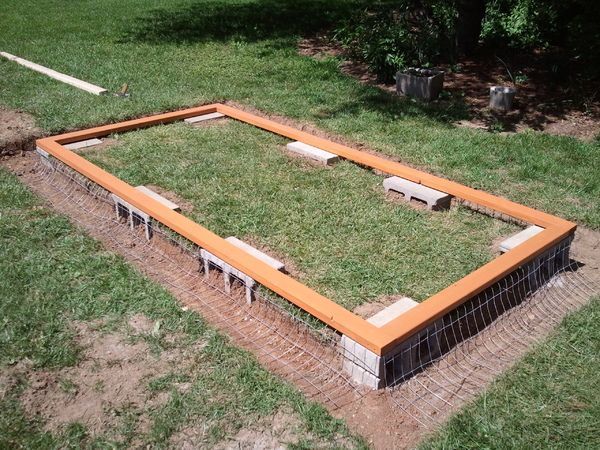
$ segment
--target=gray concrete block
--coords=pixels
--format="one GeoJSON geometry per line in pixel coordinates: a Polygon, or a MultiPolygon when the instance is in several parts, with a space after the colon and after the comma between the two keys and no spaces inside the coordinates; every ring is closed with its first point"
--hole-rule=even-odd
{"type": "Polygon", "coordinates": [[[286,148],[290,151],[299,154],[308,158],[319,162],[325,165],[331,165],[340,160],[339,159],[338,155],[334,154],[310,145],[298,141],[291,143],[287,144],[286,148]]]}
{"type": "Polygon", "coordinates": [[[269,265],[275,269],[284,272],[285,270],[285,264],[266,254],[262,252],[248,244],[236,238],[236,237],[231,236],[225,239],[227,241],[233,245],[245,251],[253,256],[269,265]]]}
{"type": "Polygon", "coordinates": [[[145,234],[148,241],[152,234],[152,226],[151,217],[146,213],[127,202],[114,194],[109,194],[115,205],[116,217],[118,221],[122,216],[128,219],[131,230],[138,224],[143,223],[145,228],[145,234]]]}
{"type": "Polygon", "coordinates": [[[386,192],[392,190],[403,194],[407,201],[414,199],[425,202],[430,209],[448,209],[450,206],[452,195],[442,192],[397,176],[393,176],[385,179],[383,185],[386,192]]]}
{"type": "Polygon", "coordinates": [[[381,327],[399,316],[410,309],[414,307],[419,304],[417,302],[407,297],[403,297],[391,305],[385,308],[379,312],[368,319],[367,321],[378,327],[381,327]]]}
{"type": "Polygon", "coordinates": [[[500,243],[500,251],[503,253],[507,252],[511,250],[538,234],[545,230],[544,228],[534,225],[533,225],[510,237],[500,243]]]}
{"type": "Polygon", "coordinates": [[[343,367],[354,382],[369,387],[373,389],[377,389],[383,386],[383,374],[384,366],[382,358],[347,336],[343,335],[340,342],[344,358],[343,367]]]}
{"type": "Polygon", "coordinates": [[[140,186],[136,186],[135,189],[147,195],[165,206],[170,209],[174,211],[180,211],[180,207],[176,204],[157,193],[146,187],[142,185],[140,186]]]}
{"type": "Polygon", "coordinates": [[[224,114],[216,112],[212,113],[210,113],[192,117],[184,119],[184,122],[189,124],[193,124],[209,120],[217,119],[221,118],[226,117],[224,114]]]}
{"type": "Polygon", "coordinates": [[[203,262],[205,277],[208,277],[211,265],[220,268],[223,274],[225,292],[230,294],[231,288],[231,277],[234,276],[240,280],[245,285],[246,293],[246,300],[249,305],[253,299],[253,291],[256,283],[254,279],[228,264],[213,254],[204,249],[200,249],[200,257],[203,262]]]}
{"type": "Polygon", "coordinates": [[[68,144],[64,145],[64,147],[70,150],[76,150],[93,146],[97,145],[102,143],[102,140],[96,138],[92,138],[94,139],[91,139],[75,142],[68,144]]]}

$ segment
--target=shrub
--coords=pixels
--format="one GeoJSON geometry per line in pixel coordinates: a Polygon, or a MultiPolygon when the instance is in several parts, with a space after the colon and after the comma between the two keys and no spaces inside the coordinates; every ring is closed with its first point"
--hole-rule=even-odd
{"type": "Polygon", "coordinates": [[[392,81],[397,70],[410,66],[429,67],[445,52],[453,52],[453,34],[455,9],[451,2],[436,0],[424,1],[402,0],[392,3],[378,3],[358,13],[342,24],[336,30],[334,36],[350,54],[354,58],[366,62],[371,70],[383,81],[392,81]]]}

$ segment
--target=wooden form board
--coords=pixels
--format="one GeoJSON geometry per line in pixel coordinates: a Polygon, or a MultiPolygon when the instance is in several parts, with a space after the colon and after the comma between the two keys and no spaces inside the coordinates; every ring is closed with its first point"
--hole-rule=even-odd
{"type": "Polygon", "coordinates": [[[100,95],[108,93],[108,90],[65,74],[61,73],[43,66],[5,52],[0,52],[0,55],[23,66],[35,71],[42,73],[54,79],[73,86],[85,91],[96,95],[100,95]]]}
{"type": "Polygon", "coordinates": [[[212,104],[69,133],[37,140],[37,146],[62,162],[151,216],[165,225],[218,257],[315,317],[379,355],[384,355],[406,339],[553,246],[575,232],[576,224],[490,194],[403,165],[375,155],[363,152],[223,104],[212,104]],[[399,176],[504,214],[519,220],[543,227],[544,231],[459,280],[380,328],[372,324],[285,274],[278,271],[182,215],[170,209],[64,147],[64,144],[176,121],[196,116],[216,112],[285,137],[312,145],[359,164],[377,169],[387,174],[399,176]]]}

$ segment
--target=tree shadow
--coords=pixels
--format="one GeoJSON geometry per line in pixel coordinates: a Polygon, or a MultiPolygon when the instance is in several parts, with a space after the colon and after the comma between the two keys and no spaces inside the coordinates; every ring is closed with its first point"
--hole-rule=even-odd
{"type": "Polygon", "coordinates": [[[123,41],[137,41],[154,43],[165,42],[193,42],[209,40],[223,40],[236,39],[252,41],[311,34],[333,25],[341,19],[349,16],[357,8],[367,4],[366,0],[307,0],[303,1],[285,0],[258,0],[247,2],[235,1],[229,2],[210,0],[194,3],[181,8],[167,7],[151,10],[145,15],[134,20],[133,24],[123,37],[123,41]]]}

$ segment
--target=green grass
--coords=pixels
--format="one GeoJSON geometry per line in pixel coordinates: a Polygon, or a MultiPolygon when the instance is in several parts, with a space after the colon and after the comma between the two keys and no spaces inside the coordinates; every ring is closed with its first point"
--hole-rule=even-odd
{"type": "Polygon", "coordinates": [[[310,165],[305,160],[288,156],[284,146],[289,141],[240,122],[228,121],[195,128],[182,123],[152,128],[120,135],[116,146],[86,153],[90,159],[133,185],[157,185],[194,204],[191,218],[223,237],[231,235],[260,244],[277,256],[281,255],[293,263],[293,273],[310,286],[350,309],[384,295],[402,294],[418,300],[424,300],[494,258],[491,244],[495,238],[513,233],[518,228],[459,207],[442,213],[416,209],[400,200],[393,202],[386,198],[382,186],[383,177],[345,161],[330,168],[310,165]]]}
{"type": "Polygon", "coordinates": [[[600,423],[600,374],[598,370],[600,350],[600,298],[596,297],[591,304],[566,319],[551,338],[536,348],[514,368],[504,375],[490,390],[450,420],[448,424],[433,437],[420,446],[424,449],[490,449],[525,448],[585,449],[600,448],[600,435],[597,430],[600,423]]]}
{"type": "MultiPolygon", "coordinates": [[[[12,0],[4,2],[0,22],[0,49],[117,91],[124,82],[130,84],[131,98],[96,97],[0,59],[0,104],[32,113],[46,133],[88,126],[160,111],[228,99],[307,122],[427,170],[600,229],[600,139],[590,143],[533,132],[507,136],[457,128],[450,123],[466,115],[460,100],[425,105],[387,95],[340,74],[338,59],[315,60],[297,55],[297,37],[312,34],[357,7],[356,2],[293,1],[87,0],[75,2],[12,0]]],[[[125,263],[73,229],[66,220],[46,210],[13,178],[0,171],[0,311],[0,362],[3,368],[29,357],[38,369],[55,369],[77,363],[80,357],[69,323],[107,317],[118,324],[135,311],[163,321],[165,331],[184,333],[187,342],[213,335],[196,315],[179,311],[164,290],[139,276],[125,263]]],[[[598,300],[592,305],[568,319],[557,334],[502,379],[493,390],[468,407],[424,447],[451,448],[598,448],[598,300]]],[[[253,420],[277,404],[290,404],[303,418],[308,438],[327,440],[344,428],[318,407],[307,402],[258,367],[251,357],[229,346],[216,334],[206,349],[207,367],[233,363],[236,375],[230,379],[242,395],[209,405],[206,400],[222,394],[206,379],[182,399],[176,396],[156,416],[145,442],[160,448],[173,430],[197,418],[215,417],[214,439],[221,434],[228,400],[253,420]],[[202,387],[212,387],[202,397],[202,387]]],[[[0,401],[0,446],[32,448],[111,446],[110,437],[98,437],[94,443],[82,425],[74,424],[58,434],[45,433],[40,422],[24,415],[18,397],[20,384],[0,401]]],[[[149,382],[149,389],[168,389],[180,374],[149,382]]],[[[355,170],[344,164],[340,172],[355,170]]],[[[366,176],[355,182],[369,184],[366,176]]]]}
{"type": "Polygon", "coordinates": [[[228,99],[308,122],[418,166],[453,179],[577,221],[597,229],[600,225],[600,141],[584,143],[574,139],[529,132],[508,136],[455,128],[450,122],[466,115],[459,99],[426,105],[390,96],[341,74],[335,57],[319,61],[297,55],[296,44],[299,35],[309,35],[345,16],[358,2],[313,0],[308,2],[242,0],[180,1],[148,0],[62,2],[52,1],[8,1],[4,6],[4,13],[0,18],[0,48],[116,91],[124,83],[130,83],[131,98],[97,97],[62,84],[7,61],[0,61],[0,104],[32,112],[46,131],[86,126],[189,105],[228,99]]]}
{"type": "MultiPolygon", "coordinates": [[[[161,337],[153,339],[154,351],[185,349],[197,342],[207,342],[195,355],[190,370],[184,374],[178,366],[161,378],[148,380],[148,392],[166,391],[171,394],[167,403],[150,411],[150,429],[141,435],[134,432],[140,412],[130,408],[119,412],[118,427],[102,435],[92,435],[82,424],[71,423],[54,433],[44,430],[42,420],[25,414],[19,397],[28,382],[23,375],[0,399],[0,448],[36,448],[127,447],[135,440],[143,447],[161,448],[167,445],[171,436],[185,426],[198,422],[209,426],[209,436],[204,444],[210,445],[236,433],[238,429],[270,416],[281,408],[289,408],[301,417],[300,438],[310,446],[335,446],[335,439],[342,439],[350,445],[362,446],[362,442],[350,436],[343,423],[332,418],[321,406],[307,402],[300,393],[262,368],[251,354],[233,347],[224,337],[208,327],[196,313],[183,311],[170,294],[135,271],[120,257],[102,249],[101,245],[74,228],[67,219],[48,210],[13,176],[0,168],[0,316],[0,373],[17,363],[29,360],[33,371],[58,370],[81,362],[81,350],[75,338],[74,322],[102,321],[109,331],[122,329],[131,315],[143,314],[153,320],[161,320],[161,337]],[[184,393],[177,391],[173,384],[183,379],[191,383],[191,388],[184,393]],[[167,336],[177,336],[175,343],[167,336]]],[[[69,379],[60,380],[61,389],[70,392],[76,388],[69,379]]]]}

